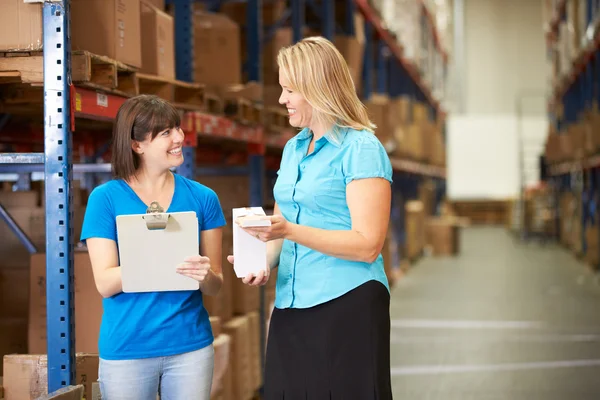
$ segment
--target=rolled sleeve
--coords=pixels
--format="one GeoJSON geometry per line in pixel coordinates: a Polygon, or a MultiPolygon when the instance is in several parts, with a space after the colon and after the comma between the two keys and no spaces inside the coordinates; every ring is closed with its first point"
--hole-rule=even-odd
{"type": "Polygon", "coordinates": [[[351,147],[345,156],[343,162],[344,176],[346,185],[354,180],[372,178],[382,178],[392,182],[392,168],[390,160],[384,148],[376,137],[366,132],[363,139],[352,143],[351,147]]]}

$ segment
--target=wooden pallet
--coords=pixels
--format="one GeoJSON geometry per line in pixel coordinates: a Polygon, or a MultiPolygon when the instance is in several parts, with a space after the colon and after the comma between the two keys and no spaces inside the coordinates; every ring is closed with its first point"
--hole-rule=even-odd
{"type": "Polygon", "coordinates": [[[256,104],[244,98],[230,98],[224,100],[224,114],[229,117],[243,124],[250,125],[257,125],[262,123],[263,111],[262,105],[256,104]]]}
{"type": "Polygon", "coordinates": [[[154,94],[168,101],[178,108],[193,111],[200,111],[204,109],[205,103],[205,92],[203,84],[185,82],[148,74],[137,73],[135,77],[137,84],[139,94],[154,94]]]}
{"type": "Polygon", "coordinates": [[[0,53],[0,83],[4,84],[11,83],[27,83],[43,85],[43,58],[41,52],[7,52],[5,53],[0,53]]]}
{"type": "Polygon", "coordinates": [[[269,107],[264,110],[264,123],[267,131],[280,132],[286,129],[289,129],[288,114],[286,110],[282,108],[278,107],[269,107]]]}
{"type": "Polygon", "coordinates": [[[224,101],[220,96],[215,93],[209,92],[205,92],[205,105],[204,110],[209,113],[215,115],[223,115],[225,107],[224,101]]]}
{"type": "Polygon", "coordinates": [[[127,97],[136,95],[138,92],[137,83],[135,79],[136,69],[110,58],[93,54],[86,51],[77,51],[72,54],[71,68],[72,72],[72,81],[81,86],[105,91],[127,97]]]}
{"type": "Polygon", "coordinates": [[[458,216],[469,218],[473,224],[497,225],[502,224],[506,221],[509,208],[509,201],[505,200],[462,200],[460,201],[451,201],[451,206],[452,208],[458,216]]]}
{"type": "MultiPolygon", "coordinates": [[[[127,97],[137,94],[135,77],[136,69],[107,57],[96,55],[86,51],[74,51],[71,60],[72,82],[80,86],[103,91],[127,97]]],[[[0,83],[13,83],[27,84],[33,86],[43,86],[44,81],[43,62],[43,56],[41,52],[10,52],[8,53],[0,53],[0,83]]]]}

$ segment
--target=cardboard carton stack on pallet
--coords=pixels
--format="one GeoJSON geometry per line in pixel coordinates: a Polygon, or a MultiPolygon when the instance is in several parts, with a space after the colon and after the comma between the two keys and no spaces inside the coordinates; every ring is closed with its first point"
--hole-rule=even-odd
{"type": "Polygon", "coordinates": [[[374,94],[365,102],[370,116],[376,127],[376,134],[390,155],[397,158],[407,159],[429,165],[444,166],[446,161],[444,140],[442,135],[443,117],[435,120],[429,115],[428,106],[406,96],[391,99],[386,95],[374,94]]]}

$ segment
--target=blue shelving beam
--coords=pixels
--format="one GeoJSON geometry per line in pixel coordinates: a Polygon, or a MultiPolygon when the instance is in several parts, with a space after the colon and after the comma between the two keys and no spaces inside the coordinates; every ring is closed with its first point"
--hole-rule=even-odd
{"type": "Polygon", "coordinates": [[[262,82],[262,60],[263,38],[262,4],[262,0],[248,0],[246,16],[246,37],[248,53],[248,76],[250,81],[262,82]]]}
{"type": "MultiPolygon", "coordinates": [[[[175,17],[175,34],[176,66],[176,76],[178,80],[189,82],[194,82],[194,36],[193,13],[193,0],[171,0],[174,5],[175,17]]],[[[178,173],[186,178],[193,179],[195,174],[195,165],[196,147],[184,145],[182,151],[184,159],[183,163],[177,170],[178,173]]],[[[196,132],[185,132],[189,135],[196,135],[196,132]]]]}
{"type": "MultiPolygon", "coordinates": [[[[350,36],[355,36],[355,17],[356,5],[354,0],[345,0],[345,10],[344,17],[345,21],[344,26],[345,33],[350,36]]],[[[368,37],[370,36],[365,36],[368,37]]]]}
{"type": "Polygon", "coordinates": [[[44,105],[46,232],[47,340],[48,370],[48,391],[53,392],[75,382],[75,354],[73,266],[72,209],[71,181],[72,177],[72,152],[70,118],[70,93],[69,88],[70,74],[69,9],[69,0],[58,3],[43,3],[43,33],[44,105]]]}
{"type": "Polygon", "coordinates": [[[329,1],[323,1],[322,3],[321,26],[322,36],[326,38],[331,41],[335,40],[334,39],[335,33],[335,0],[331,0],[329,1]]]}
{"type": "Polygon", "coordinates": [[[389,50],[387,46],[383,40],[378,40],[377,67],[377,93],[388,94],[389,90],[388,79],[389,57],[389,50]]]}
{"type": "Polygon", "coordinates": [[[305,0],[290,0],[292,10],[291,14],[292,20],[293,38],[293,42],[296,43],[300,41],[303,37],[303,32],[305,24],[305,0]]]}

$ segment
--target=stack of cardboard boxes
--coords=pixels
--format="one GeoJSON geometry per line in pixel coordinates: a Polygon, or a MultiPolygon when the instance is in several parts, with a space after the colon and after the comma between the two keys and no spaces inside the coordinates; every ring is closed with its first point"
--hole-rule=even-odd
{"type": "Polygon", "coordinates": [[[545,156],[547,161],[551,164],[572,161],[582,161],[589,157],[597,154],[600,149],[600,136],[599,132],[600,122],[600,113],[596,107],[593,108],[581,114],[578,121],[567,126],[562,132],[558,132],[553,126],[549,126],[549,132],[545,146],[545,156]]]}
{"type": "Polygon", "coordinates": [[[444,166],[446,161],[445,148],[442,132],[443,118],[434,121],[429,114],[427,105],[405,96],[391,99],[386,95],[374,94],[365,102],[370,118],[377,127],[375,132],[389,154],[398,158],[408,159],[436,166],[444,166]]]}
{"type": "Polygon", "coordinates": [[[418,187],[418,199],[405,201],[405,223],[406,241],[403,255],[411,261],[417,260],[423,253],[429,253],[434,256],[452,256],[460,253],[460,229],[470,224],[468,218],[459,218],[447,204],[442,205],[439,211],[434,209],[435,199],[435,185],[430,181],[426,180],[418,187]]]}

